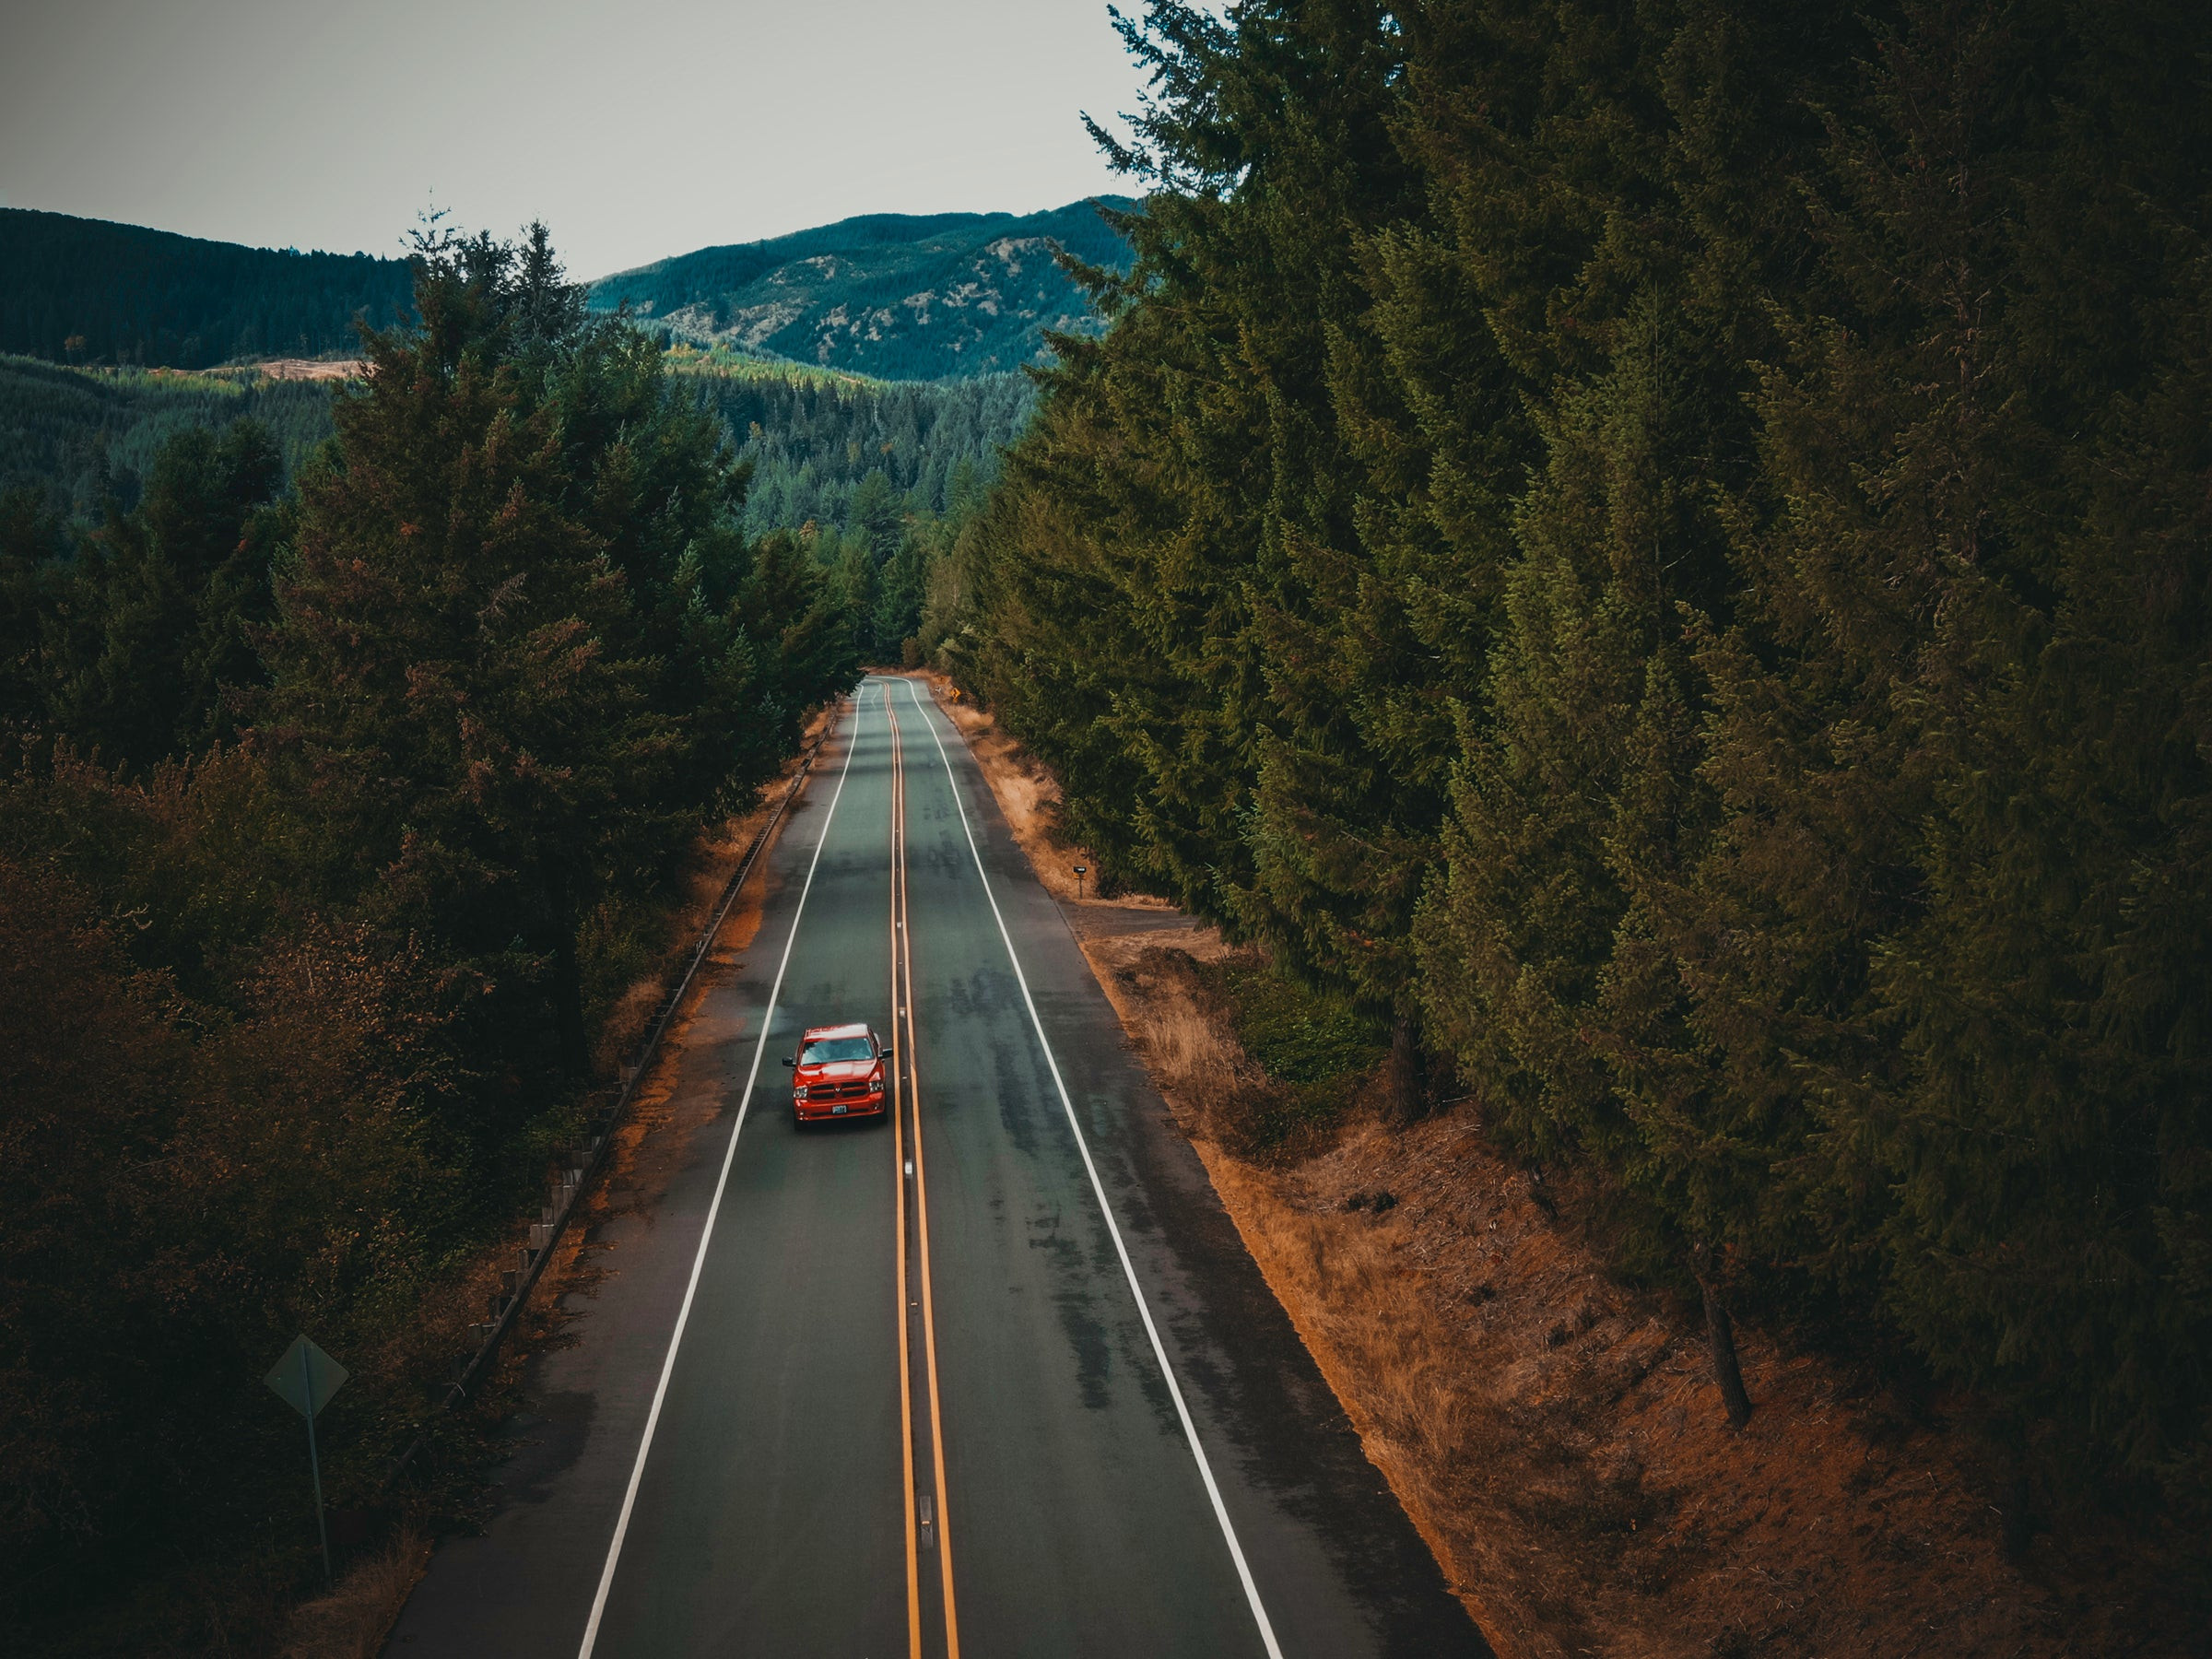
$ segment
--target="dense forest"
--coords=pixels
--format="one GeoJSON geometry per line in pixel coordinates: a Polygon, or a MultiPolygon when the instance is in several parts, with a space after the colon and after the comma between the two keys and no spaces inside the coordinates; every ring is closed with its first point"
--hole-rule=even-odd
{"type": "Polygon", "coordinates": [[[1091,333],[1099,323],[1087,293],[1056,262],[1059,250],[1092,265],[1125,270],[1130,250],[1099,210],[1130,206],[1115,198],[1033,214],[870,215],[761,242],[709,248],[601,279],[591,286],[594,306],[628,311],[680,340],[756,352],[890,380],[934,380],[1011,371],[1045,359],[1049,332],[1091,333]]]}
{"type": "Polygon", "coordinates": [[[270,1648],[272,1615],[312,1571],[297,1429],[253,1381],[305,1329],[355,1375],[324,1418],[324,1479],[337,1505],[365,1504],[448,1382],[464,1339],[453,1288],[509,1226],[601,1078],[592,1036],[609,1004],[659,959],[679,867],[703,828],[747,806],[795,747],[807,711],[850,686],[865,632],[799,537],[744,528],[745,472],[722,421],[668,371],[659,343],[587,310],[539,232],[519,246],[432,234],[413,259],[415,323],[368,337],[371,374],[335,395],[333,436],[287,478],[281,440],[255,418],[177,430],[154,451],[136,503],[74,523],[32,488],[0,496],[0,1159],[11,1222],[0,1240],[0,1606],[24,1648],[93,1653],[270,1648]]]}
{"type": "Polygon", "coordinates": [[[745,511],[747,524],[757,531],[809,526],[880,530],[880,494],[888,488],[900,514],[942,513],[958,509],[963,476],[979,484],[996,479],[1000,452],[1020,435],[1035,408],[1036,389],[1025,376],[1010,372],[940,382],[886,382],[678,347],[669,352],[669,369],[725,422],[749,475],[745,511]],[[868,494],[855,517],[854,499],[865,487],[868,494]]]}
{"type": "Polygon", "coordinates": [[[1131,272],[1090,274],[1110,330],[1060,340],[1039,414],[947,580],[954,605],[926,642],[1058,772],[1072,831],[1116,878],[1173,897],[1390,1032],[1389,1110],[1464,1099],[1505,1147],[1602,1186],[1622,1268],[1701,1293],[1731,1416],[1730,1312],[1777,1320],[1953,1390],[2030,1489],[2212,1506],[2212,11],[2162,0],[1623,6],[1594,0],[1250,0],[1226,15],[1159,0],[1124,28],[1156,89],[1127,141],[1098,135],[1147,196],[1116,224],[1136,250],[1131,272]]]}
{"type": "Polygon", "coordinates": [[[385,328],[407,315],[411,278],[406,260],[253,248],[52,213],[0,207],[0,350],[58,361],[202,368],[241,358],[276,356],[320,357],[354,349],[356,316],[385,328]]]}
{"type": "MultiPolygon", "coordinates": [[[[1036,390],[1023,375],[1003,374],[937,382],[877,381],[678,345],[666,354],[672,380],[724,423],[748,476],[742,521],[756,535],[779,528],[841,533],[855,525],[854,497],[872,536],[888,509],[900,517],[955,512],[963,477],[979,485],[996,478],[999,452],[1019,435],[1034,408],[1036,390]]],[[[271,379],[252,366],[196,372],[82,369],[0,357],[0,488],[37,488],[47,510],[67,519],[98,521],[112,501],[126,513],[135,505],[158,449],[178,431],[251,418],[271,433],[288,480],[334,429],[328,382],[271,379]]]]}
{"type": "Polygon", "coordinates": [[[20,357],[0,357],[0,488],[34,488],[48,510],[66,519],[98,521],[112,501],[126,512],[135,506],[158,451],[177,433],[192,428],[220,429],[250,418],[272,437],[288,477],[333,431],[330,385],[324,382],[272,379],[254,367],[199,371],[68,367],[20,357]]]}
{"type": "Polygon", "coordinates": [[[877,382],[677,347],[667,354],[672,375],[722,421],[748,473],[743,521],[755,534],[791,530],[838,593],[864,661],[916,665],[925,654],[930,590],[957,581],[952,555],[960,535],[970,532],[999,472],[1003,448],[1018,439],[1035,409],[1036,389],[1024,375],[1004,374],[935,382],[877,382]]]}

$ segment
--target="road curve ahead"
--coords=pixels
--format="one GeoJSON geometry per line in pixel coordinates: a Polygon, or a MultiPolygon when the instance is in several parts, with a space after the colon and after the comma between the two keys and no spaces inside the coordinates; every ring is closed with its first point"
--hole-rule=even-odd
{"type": "Polygon", "coordinates": [[[1140,1069],[1058,910],[1014,846],[966,746],[913,680],[865,681],[771,860],[761,929],[736,971],[709,990],[688,1036],[672,1111],[695,1123],[652,1210],[607,1223],[605,1284],[571,1300],[579,1339],[534,1361],[498,1505],[481,1535],[445,1544],[400,1618],[391,1654],[682,1659],[690,1655],[1485,1655],[1488,1651],[1353,1433],[1140,1069]],[[865,1018],[896,1045],[897,1110],[886,1122],[795,1128],[782,1060],[803,1026],[865,1018]]]}

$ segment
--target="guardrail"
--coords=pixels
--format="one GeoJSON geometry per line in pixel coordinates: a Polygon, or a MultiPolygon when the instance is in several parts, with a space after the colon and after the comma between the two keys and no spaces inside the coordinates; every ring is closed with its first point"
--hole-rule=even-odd
{"type": "MultiPolygon", "coordinates": [[[[477,1347],[440,1403],[443,1412],[464,1404],[495,1361],[582,1196],[606,1163],[615,1132],[621,1126],[673,1021],[754,865],[806,779],[822,745],[835,730],[835,720],[802,751],[799,767],[781,799],[753,838],[712,909],[676,988],[661,1002],[639,1043],[618,1065],[618,1091],[613,1102],[594,1112],[583,1139],[559,1155],[539,1221],[530,1226],[516,1265],[502,1271],[500,1288],[488,1296],[488,1319],[469,1328],[480,1336],[477,1347]]],[[[385,1476],[386,1486],[405,1471],[427,1438],[427,1431],[418,1433],[385,1476]]]]}

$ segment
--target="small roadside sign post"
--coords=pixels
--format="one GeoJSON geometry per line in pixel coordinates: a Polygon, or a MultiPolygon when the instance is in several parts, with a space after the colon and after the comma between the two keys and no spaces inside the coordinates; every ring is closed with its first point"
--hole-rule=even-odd
{"type": "Polygon", "coordinates": [[[264,1380],[268,1387],[305,1418],[319,1537],[327,1584],[333,1577],[323,1499],[315,1430],[315,1416],[347,1381],[350,1373],[302,1333],[295,1340],[264,1380]]]}
{"type": "Polygon", "coordinates": [[[1083,898],[1083,888],[1084,878],[1088,872],[1087,866],[1083,865],[1073,865],[1073,873],[1077,875],[1078,882],[1078,901],[1083,898]]]}

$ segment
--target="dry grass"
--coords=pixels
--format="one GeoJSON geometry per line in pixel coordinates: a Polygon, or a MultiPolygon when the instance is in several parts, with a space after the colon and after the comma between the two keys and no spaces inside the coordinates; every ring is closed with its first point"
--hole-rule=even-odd
{"type": "Polygon", "coordinates": [[[1370,1119],[1331,1150],[1278,1171],[1230,1157],[1207,1130],[1217,1115],[1212,1078],[1257,1069],[1206,1014],[1195,980],[1157,939],[1090,941],[1092,962],[1158,1083],[1194,1137],[1241,1234],[1394,1487],[1500,1652],[1511,1654],[2064,1653],[2048,1598],[2003,1565],[1979,1495],[1934,1433],[1880,1452],[1853,1432],[1835,1379],[1747,1334],[1747,1373],[1760,1410],[1742,1435],[1725,1427],[1693,1329],[1676,1308],[1621,1289],[1540,1205],[1529,1176],[1498,1159],[1465,1116],[1391,1134],[1370,1119]]]}
{"type": "MultiPolygon", "coordinates": [[[[1710,1378],[1694,1310],[1619,1285],[1575,1218],[1594,1198],[1555,1177],[1542,1184],[1499,1155],[1466,1112],[1391,1133],[1368,1114],[1311,1155],[1266,1166],[1232,1155],[1234,1098],[1266,1082],[1232,1037],[1194,967],[1227,953],[1211,929],[1084,938],[1093,970],[1268,1281],[1452,1582],[1501,1656],[1656,1655],[1670,1659],[1877,1654],[2050,1659],[2080,1654],[2193,1654],[2160,1571],[2140,1541],[2088,1524],[2065,1544],[2042,1538],[2025,1572],[2002,1559],[1987,1479],[1971,1436],[1945,1430],[1940,1415],[1900,1409],[1814,1355],[1789,1352],[1756,1328],[1738,1332],[1755,1416],[1743,1432],[1729,1430],[1710,1378]]],[[[1042,815],[1042,785],[1006,786],[1035,772],[981,721],[961,724],[1000,751],[984,768],[1009,810],[1042,815]]]]}
{"type": "Polygon", "coordinates": [[[281,380],[324,381],[360,379],[366,374],[368,365],[364,359],[318,359],[290,358],[265,359],[255,365],[265,377],[281,380]]]}
{"type": "Polygon", "coordinates": [[[1211,928],[1148,929],[1139,935],[1090,935],[1082,947],[1154,1077],[1204,1082],[1203,1088],[1185,1088],[1178,1117],[1186,1133],[1257,1166],[1283,1167],[1327,1150],[1342,1137],[1340,1122],[1307,1120],[1299,1112],[1293,1091],[1271,1079],[1237,1041],[1219,997],[1201,983],[1196,966],[1233,955],[1211,928]]]}
{"type": "Polygon", "coordinates": [[[294,1610],[281,1659],[376,1659],[395,1619],[426,1567],[430,1553],[428,1539],[411,1528],[403,1528],[377,1553],[356,1561],[330,1593],[294,1610]]]}
{"type": "MultiPolygon", "coordinates": [[[[1229,953],[1212,929],[1190,928],[1095,941],[1087,952],[1123,1022],[1153,1075],[1183,1084],[1226,1077],[1245,1083],[1264,1081],[1264,1074],[1226,1030],[1202,1007],[1187,964],[1218,959],[1229,953]]],[[[1195,1127],[1206,1133],[1216,1127],[1209,1111],[1194,1105],[1195,1127]]]]}
{"type": "Polygon", "coordinates": [[[1741,1434],[1725,1426],[1691,1311],[1621,1287],[1569,1224],[1583,1197],[1506,1163],[1465,1114],[1389,1133],[1370,1117],[1332,1149],[1279,1171],[1231,1157],[1206,1130],[1216,1112],[1212,1077],[1253,1069],[1159,940],[1088,940],[1093,965],[1156,1080],[1193,1137],[1241,1233],[1382,1469],[1502,1655],[1990,1655],[1994,1658],[2185,1651],[2150,1570],[2136,1562],[2117,1577],[2096,1560],[2098,1542],[2029,1576],[2003,1561],[1983,1472],[1967,1438],[1889,1413],[1830,1364],[1746,1330],[1742,1354],[1758,1413],[1741,1434]]]}

